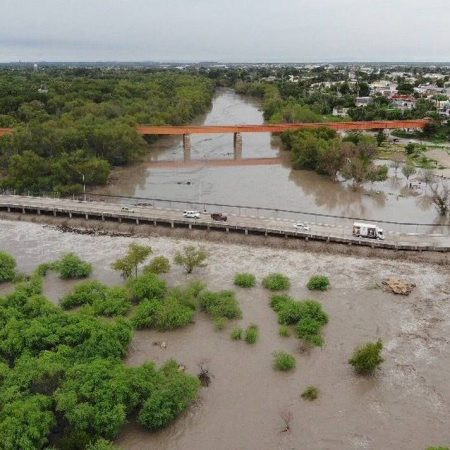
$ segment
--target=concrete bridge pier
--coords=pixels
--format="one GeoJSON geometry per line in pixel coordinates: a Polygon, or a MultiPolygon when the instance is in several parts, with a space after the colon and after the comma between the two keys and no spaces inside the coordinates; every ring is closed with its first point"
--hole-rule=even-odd
{"type": "Polygon", "coordinates": [[[237,132],[235,133],[234,134],[233,145],[234,155],[234,159],[241,159],[242,157],[242,137],[241,133],[237,132]]]}
{"type": "Polygon", "coordinates": [[[191,158],[191,146],[192,148],[191,141],[191,135],[189,134],[183,134],[183,147],[184,157],[184,161],[189,161],[191,158]]]}

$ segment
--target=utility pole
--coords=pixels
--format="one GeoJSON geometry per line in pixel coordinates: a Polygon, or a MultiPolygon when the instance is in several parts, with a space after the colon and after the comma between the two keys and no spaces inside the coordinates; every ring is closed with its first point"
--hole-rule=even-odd
{"type": "Polygon", "coordinates": [[[86,175],[82,174],[83,186],[83,192],[84,202],[86,202],[86,191],[85,176],[86,175]]]}

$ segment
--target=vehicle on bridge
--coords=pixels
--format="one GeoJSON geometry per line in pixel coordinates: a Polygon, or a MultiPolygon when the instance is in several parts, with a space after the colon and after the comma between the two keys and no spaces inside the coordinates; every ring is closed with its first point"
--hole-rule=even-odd
{"type": "Polygon", "coordinates": [[[352,231],[353,236],[384,240],[384,234],[383,229],[374,224],[370,224],[355,222],[353,225],[353,233],[352,231]]]}
{"type": "Polygon", "coordinates": [[[135,210],[127,206],[123,206],[121,209],[121,211],[126,212],[128,212],[133,213],[134,211],[135,210]]]}
{"type": "Polygon", "coordinates": [[[217,221],[221,221],[226,222],[227,220],[227,216],[225,214],[221,213],[212,213],[211,215],[211,219],[217,221]]]}
{"type": "Polygon", "coordinates": [[[183,216],[186,218],[199,219],[200,217],[200,213],[197,211],[184,211],[183,216]]]}
{"type": "Polygon", "coordinates": [[[295,228],[300,231],[310,231],[310,226],[304,223],[300,222],[294,224],[294,228],[295,228]]]}

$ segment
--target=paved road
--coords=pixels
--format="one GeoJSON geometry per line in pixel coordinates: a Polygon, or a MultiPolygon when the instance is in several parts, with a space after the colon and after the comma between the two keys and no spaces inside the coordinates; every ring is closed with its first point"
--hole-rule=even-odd
{"type": "MultiPolygon", "coordinates": [[[[69,199],[60,199],[1,195],[0,200],[0,206],[9,207],[25,208],[30,207],[46,209],[51,208],[57,211],[84,214],[88,213],[132,219],[165,220],[177,220],[210,224],[214,223],[209,213],[218,211],[202,212],[200,219],[184,219],[182,212],[175,209],[157,208],[150,206],[130,206],[127,211],[122,204],[96,201],[92,202],[87,202],[69,199]]],[[[229,214],[227,225],[254,228],[265,230],[295,231],[295,220],[246,216],[229,214]]],[[[450,245],[450,236],[436,233],[430,234],[404,233],[393,231],[386,231],[386,237],[385,242],[401,245],[436,246],[442,247],[450,245]]],[[[318,235],[342,238],[353,239],[351,221],[346,223],[331,225],[320,223],[310,224],[310,233],[318,235]]]]}

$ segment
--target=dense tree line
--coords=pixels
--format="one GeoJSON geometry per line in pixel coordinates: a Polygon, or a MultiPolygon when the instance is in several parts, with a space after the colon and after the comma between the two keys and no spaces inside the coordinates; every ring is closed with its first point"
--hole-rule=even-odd
{"type": "Polygon", "coordinates": [[[0,127],[14,127],[14,135],[0,138],[0,168],[3,172],[2,186],[22,192],[54,191],[64,193],[79,192],[84,178],[86,185],[105,184],[112,166],[127,164],[141,157],[146,152],[146,142],[135,130],[136,123],[169,124],[177,125],[188,122],[198,115],[206,111],[210,104],[214,86],[213,81],[204,76],[192,73],[143,71],[119,69],[114,70],[98,69],[72,69],[54,68],[35,72],[25,69],[0,71],[0,127]]]}

